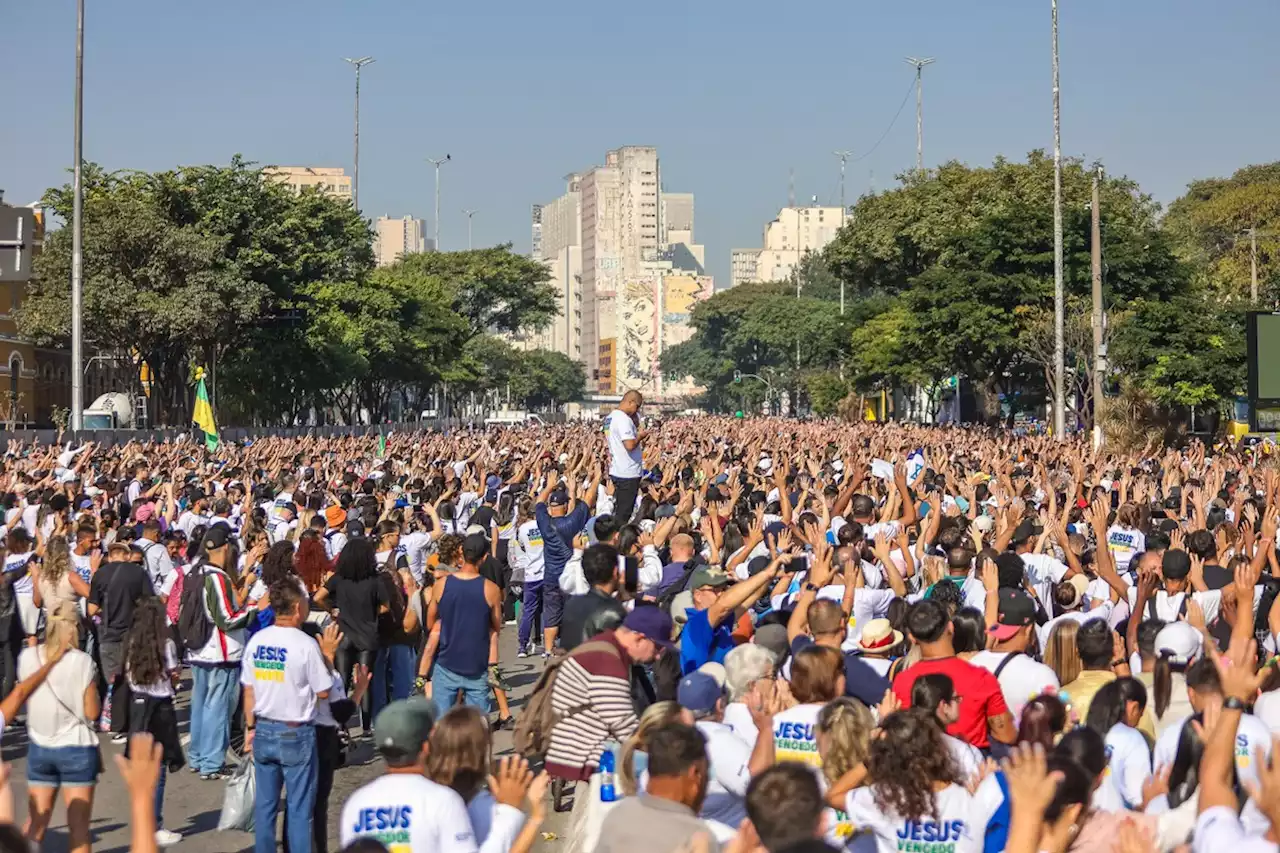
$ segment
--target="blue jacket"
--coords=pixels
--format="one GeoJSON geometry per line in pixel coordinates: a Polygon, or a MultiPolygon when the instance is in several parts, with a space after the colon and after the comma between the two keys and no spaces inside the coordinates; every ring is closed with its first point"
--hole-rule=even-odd
{"type": "Polygon", "coordinates": [[[558,584],[560,576],[574,553],[573,541],[584,528],[589,518],[590,511],[586,503],[578,500],[571,511],[564,516],[556,518],[551,516],[544,502],[537,503],[535,509],[535,519],[543,541],[544,581],[558,584]]]}

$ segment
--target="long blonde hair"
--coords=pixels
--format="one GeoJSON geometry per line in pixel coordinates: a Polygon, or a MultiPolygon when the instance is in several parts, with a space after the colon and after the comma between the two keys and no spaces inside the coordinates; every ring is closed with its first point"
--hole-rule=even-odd
{"type": "Polygon", "coordinates": [[[78,648],[80,640],[80,623],[79,614],[73,609],[61,609],[49,614],[46,622],[44,648],[58,648],[64,646],[68,648],[78,648]]]}
{"type": "Polygon", "coordinates": [[[834,783],[849,771],[866,761],[869,753],[871,733],[875,726],[875,720],[869,709],[859,701],[844,696],[825,705],[819,713],[816,732],[822,761],[822,772],[828,782],[834,783]]]}
{"type": "Polygon", "coordinates": [[[1064,687],[1077,678],[1083,668],[1076,641],[1080,623],[1073,619],[1065,619],[1058,622],[1051,631],[1047,639],[1044,654],[1044,663],[1052,669],[1058,677],[1059,683],[1064,687]]]}
{"type": "Polygon", "coordinates": [[[71,557],[69,545],[65,539],[59,536],[55,536],[48,542],[44,559],[39,571],[41,577],[56,588],[71,566],[71,557]]]}
{"type": "Polygon", "coordinates": [[[637,793],[637,781],[634,767],[635,753],[647,749],[647,735],[655,729],[680,720],[684,712],[682,707],[675,701],[662,701],[649,706],[640,717],[639,724],[633,735],[623,744],[618,762],[617,775],[623,793],[629,797],[637,793]]]}

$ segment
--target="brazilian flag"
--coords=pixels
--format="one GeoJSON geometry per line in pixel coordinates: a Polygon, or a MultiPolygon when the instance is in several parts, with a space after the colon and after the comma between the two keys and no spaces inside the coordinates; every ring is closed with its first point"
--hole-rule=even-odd
{"type": "Polygon", "coordinates": [[[193,425],[203,433],[207,450],[211,452],[216,451],[219,441],[213,412],[209,399],[205,381],[203,368],[197,368],[196,373],[197,380],[196,399],[192,416],[193,425]]]}

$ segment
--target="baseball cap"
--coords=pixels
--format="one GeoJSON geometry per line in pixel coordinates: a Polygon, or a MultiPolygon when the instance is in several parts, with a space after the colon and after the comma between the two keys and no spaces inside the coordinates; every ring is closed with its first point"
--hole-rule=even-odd
{"type": "Polygon", "coordinates": [[[660,607],[649,605],[640,605],[627,614],[622,623],[623,627],[636,632],[649,639],[662,648],[670,650],[674,648],[671,638],[673,627],[671,616],[660,607]]]}
{"type": "Polygon", "coordinates": [[[1162,573],[1165,578],[1171,580],[1180,580],[1185,578],[1189,575],[1191,568],[1190,556],[1186,551],[1178,549],[1169,549],[1164,552],[1162,559],[1162,573]]]}
{"type": "Polygon", "coordinates": [[[1032,519],[1028,518],[1020,522],[1013,533],[1012,540],[1013,544],[1021,544],[1026,542],[1035,536],[1035,526],[1032,519]]]}
{"type": "Polygon", "coordinates": [[[488,533],[483,526],[476,524],[470,524],[464,533],[468,536],[478,535],[488,538],[488,533]]]}
{"type": "Polygon", "coordinates": [[[420,696],[391,702],[379,712],[374,721],[374,738],[376,747],[380,750],[415,756],[420,753],[423,745],[428,739],[435,721],[435,709],[432,701],[420,696]]]}
{"type": "Polygon", "coordinates": [[[223,524],[214,524],[209,527],[206,532],[203,541],[203,550],[208,551],[223,547],[228,544],[229,530],[227,526],[223,524]]]}
{"type": "Polygon", "coordinates": [[[1011,638],[1022,628],[1034,623],[1036,608],[1033,600],[1025,591],[1015,588],[1004,588],[999,590],[999,598],[997,622],[987,630],[997,641],[1003,641],[1011,638]]]}
{"type": "Polygon", "coordinates": [[[1170,663],[1183,666],[1200,657],[1204,645],[1201,633],[1186,622],[1173,622],[1166,625],[1157,633],[1154,644],[1154,649],[1158,657],[1167,658],[1170,663]]]}
{"type": "Polygon", "coordinates": [[[568,493],[563,489],[557,489],[550,494],[549,503],[550,506],[562,506],[568,504],[568,493]]]}
{"type": "Polygon", "coordinates": [[[1071,591],[1070,599],[1066,601],[1059,600],[1059,605],[1068,610],[1074,610],[1080,606],[1088,588],[1089,580],[1083,575],[1075,575],[1065,580],[1063,585],[1070,587],[1071,591]]]}
{"type": "Polygon", "coordinates": [[[692,573],[687,589],[695,590],[705,587],[714,587],[718,588],[726,586],[731,583],[730,577],[724,570],[717,567],[700,566],[692,573]]]}
{"type": "Polygon", "coordinates": [[[502,478],[496,474],[491,474],[486,477],[486,490],[497,490],[502,484],[502,478]]]}
{"type": "Polygon", "coordinates": [[[679,683],[677,690],[677,701],[683,707],[695,713],[707,713],[713,711],[724,695],[723,687],[717,683],[711,675],[696,671],[684,677],[679,683]]]}
{"type": "Polygon", "coordinates": [[[786,626],[774,623],[757,628],[753,637],[753,642],[771,652],[774,656],[776,662],[781,662],[789,650],[789,645],[786,626]]]}

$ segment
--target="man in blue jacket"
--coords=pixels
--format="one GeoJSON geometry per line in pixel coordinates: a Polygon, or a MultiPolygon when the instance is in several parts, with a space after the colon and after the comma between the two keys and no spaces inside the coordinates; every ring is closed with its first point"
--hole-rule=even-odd
{"type": "Polygon", "coordinates": [[[554,648],[566,598],[559,584],[561,575],[574,553],[574,540],[585,528],[594,507],[602,474],[598,465],[593,478],[587,485],[584,499],[578,499],[580,469],[576,468],[566,474],[567,487],[560,485],[560,475],[552,471],[535,507],[535,519],[543,539],[544,579],[541,588],[544,635],[544,658],[549,658],[554,648]]]}

